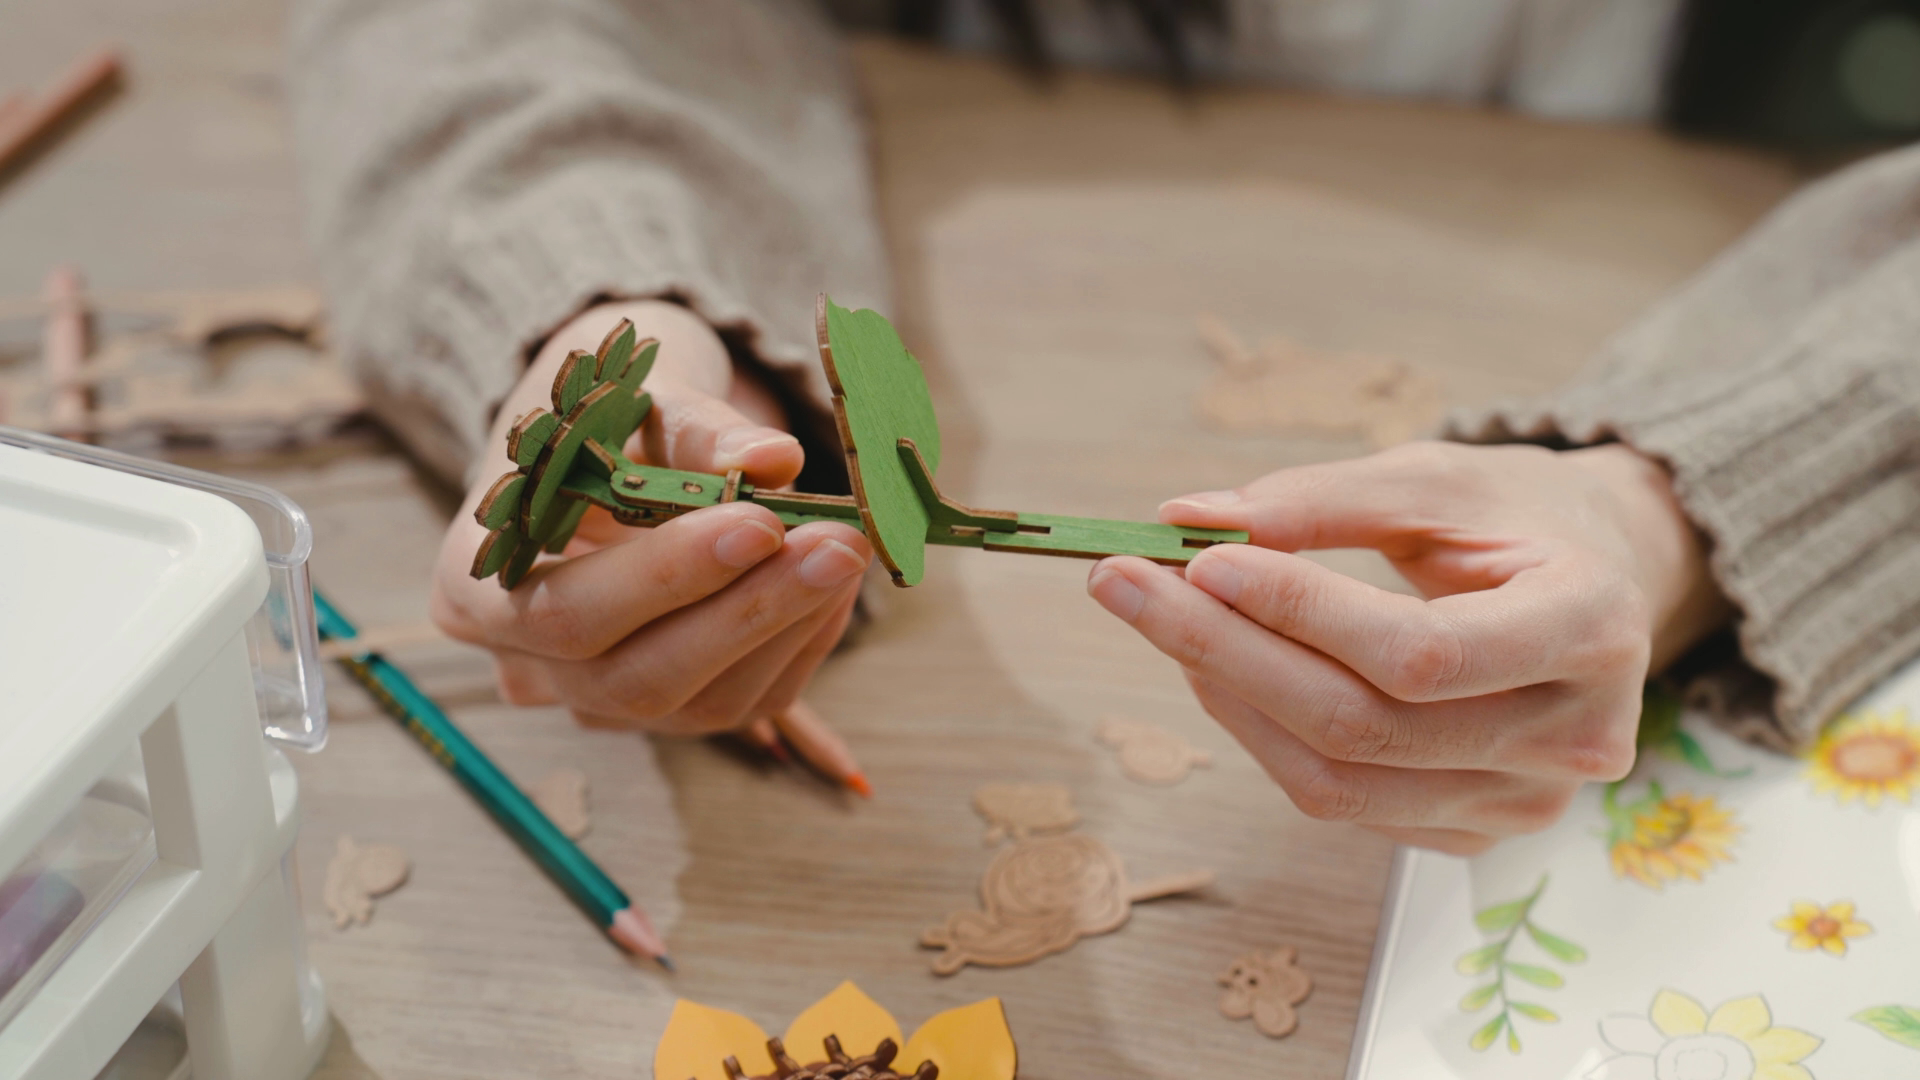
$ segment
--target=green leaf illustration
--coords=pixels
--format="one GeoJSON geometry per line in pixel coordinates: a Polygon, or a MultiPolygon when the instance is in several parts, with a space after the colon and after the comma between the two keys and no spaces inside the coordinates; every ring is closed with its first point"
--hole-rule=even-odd
{"type": "Polygon", "coordinates": [[[1542,949],[1563,962],[1571,964],[1580,963],[1586,960],[1588,955],[1585,949],[1575,944],[1528,923],[1526,929],[1531,939],[1542,949]]]}
{"type": "Polygon", "coordinates": [[[1853,1015],[1851,1019],[1870,1027],[1889,1039],[1913,1049],[1920,1050],[1920,1008],[1897,1005],[1883,1005],[1869,1008],[1853,1015]]]}
{"type": "Polygon", "coordinates": [[[1507,1046],[1510,1053],[1516,1055],[1520,1053],[1521,1049],[1521,1045],[1516,1029],[1509,1023],[1507,1030],[1507,1046]]]}
{"type": "Polygon", "coordinates": [[[1499,987],[1497,982],[1479,987],[1465,995],[1460,1002],[1461,1011],[1472,1012],[1483,1008],[1492,1001],[1499,987]]]}
{"type": "Polygon", "coordinates": [[[1564,985],[1564,978],[1558,973],[1549,969],[1525,964],[1509,962],[1506,966],[1506,972],[1536,986],[1551,989],[1558,988],[1564,985]]]}
{"type": "Polygon", "coordinates": [[[1516,1002],[1510,1002],[1510,1008],[1514,1011],[1537,1021],[1545,1023],[1557,1023],[1560,1019],[1559,1015],[1550,1009],[1535,1004],[1516,1002]]]}
{"type": "Polygon", "coordinates": [[[1475,915],[1476,926],[1484,933],[1491,934],[1501,933],[1518,924],[1532,903],[1533,896],[1520,900],[1491,906],[1482,910],[1475,915]]]}
{"type": "Polygon", "coordinates": [[[1736,770],[1723,770],[1714,765],[1704,749],[1694,737],[1683,730],[1676,729],[1672,737],[1681,759],[1696,770],[1709,775],[1726,778],[1736,778],[1746,776],[1751,772],[1751,768],[1736,770]]]}
{"type": "Polygon", "coordinates": [[[1506,949],[1506,942],[1502,941],[1478,948],[1461,956],[1456,964],[1456,970],[1461,974],[1470,976],[1480,974],[1488,970],[1506,949]]]}
{"type": "Polygon", "coordinates": [[[1469,1044],[1474,1051],[1481,1051],[1487,1049],[1500,1034],[1502,1029],[1507,1023],[1507,1014],[1502,1012],[1476,1031],[1471,1038],[1469,1044]]]}

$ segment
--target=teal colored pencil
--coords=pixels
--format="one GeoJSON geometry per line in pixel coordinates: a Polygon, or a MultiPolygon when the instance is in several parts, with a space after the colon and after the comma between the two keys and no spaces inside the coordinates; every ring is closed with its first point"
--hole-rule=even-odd
{"type": "MultiPolygon", "coordinates": [[[[339,662],[440,762],[564,892],[619,944],[631,952],[652,957],[670,971],[673,967],[663,940],[646,916],[609,877],[528,798],[401,670],[374,651],[341,658],[339,662]]],[[[314,598],[318,629],[323,639],[347,640],[357,636],[357,630],[316,590],[314,598]]]]}

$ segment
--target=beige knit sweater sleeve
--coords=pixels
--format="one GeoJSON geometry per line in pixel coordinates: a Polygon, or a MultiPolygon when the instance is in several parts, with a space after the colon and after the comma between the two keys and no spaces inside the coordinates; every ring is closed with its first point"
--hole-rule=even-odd
{"type": "Polygon", "coordinates": [[[1448,434],[1471,441],[1534,441],[1564,445],[1618,439],[1670,466],[1679,501],[1712,543],[1711,570],[1736,607],[1740,655],[1768,684],[1771,717],[1752,732],[1781,746],[1802,745],[1848,702],[1920,651],[1920,147],[1867,161],[1808,189],[1786,203],[1690,283],[1612,341],[1575,385],[1543,401],[1455,417],[1448,434]]]}
{"type": "Polygon", "coordinates": [[[520,375],[530,350],[566,320],[597,299],[667,296],[682,300],[815,402],[827,393],[812,343],[812,297],[824,289],[844,303],[885,308],[885,271],[870,194],[869,163],[846,66],[831,26],[804,0],[294,0],[290,46],[291,96],[311,232],[332,306],[335,337],[369,386],[376,410],[424,461],[451,479],[462,479],[482,450],[492,412],[520,375]]]}

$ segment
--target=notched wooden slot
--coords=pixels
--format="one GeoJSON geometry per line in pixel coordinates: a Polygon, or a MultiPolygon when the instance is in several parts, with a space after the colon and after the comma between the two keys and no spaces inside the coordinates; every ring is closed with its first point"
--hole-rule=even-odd
{"type": "Polygon", "coordinates": [[[699,494],[703,492],[704,488],[700,484],[689,481],[683,483],[683,490],[690,494],[699,494]]]}
{"type": "Polygon", "coordinates": [[[620,481],[622,486],[625,488],[636,490],[643,488],[646,483],[646,477],[630,473],[622,476],[620,481]]]}
{"type": "Polygon", "coordinates": [[[1017,526],[1017,532],[1025,534],[1036,535],[1051,535],[1051,526],[1022,523],[1017,526]]]}
{"type": "Polygon", "coordinates": [[[971,538],[984,536],[984,527],[964,525],[950,525],[949,530],[950,534],[954,536],[971,538]]]}
{"type": "Polygon", "coordinates": [[[1207,538],[1186,537],[1181,539],[1183,548],[1194,549],[1205,549],[1218,544],[1223,541],[1207,538]]]}

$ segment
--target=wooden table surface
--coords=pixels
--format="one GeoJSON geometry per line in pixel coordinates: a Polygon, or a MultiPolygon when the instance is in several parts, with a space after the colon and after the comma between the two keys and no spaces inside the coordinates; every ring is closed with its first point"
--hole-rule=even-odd
{"type": "MultiPolygon", "coordinates": [[[[510,708],[494,699],[485,656],[450,644],[395,653],[512,774],[528,782],[563,764],[588,773],[595,815],[585,847],[656,916],[682,967],[676,978],[624,960],[367,698],[336,677],[330,747],[297,761],[307,816],[299,849],[312,949],[337,1019],[325,1079],[641,1077],[675,995],[743,1011],[772,1030],[843,979],[852,977],[911,1028],[936,1010],[997,994],[1006,1003],[1027,1077],[1171,1077],[1235,1066],[1300,1079],[1343,1076],[1391,847],[1366,832],[1306,820],[1189,698],[1176,669],[1084,596],[1085,563],[935,548],[924,587],[893,594],[885,618],[823,670],[809,697],[849,735],[879,793],[867,804],[713,746],[580,730],[559,710],[510,708]],[[1208,866],[1220,880],[1207,894],[1143,905],[1124,929],[1027,968],[933,977],[915,938],[949,911],[970,907],[988,858],[969,795],[984,782],[1055,781],[1072,789],[1087,832],[1115,847],[1137,878],[1208,866]],[[1241,951],[1292,943],[1317,982],[1295,1035],[1277,1043],[1216,1013],[1214,976],[1241,951]],[[334,932],[318,900],[327,858],[339,834],[404,846],[414,873],[365,928],[334,932]],[[1127,781],[1092,731],[1109,712],[1161,722],[1214,753],[1216,765],[1166,790],[1127,781]]],[[[1234,89],[1180,103],[1154,85],[1078,75],[1043,93],[989,63],[864,42],[855,53],[872,104],[882,204],[898,271],[898,323],[929,366],[949,445],[943,486],[976,506],[1148,518],[1159,499],[1365,448],[1340,439],[1210,434],[1190,406],[1211,367],[1194,331],[1197,314],[1213,312],[1251,339],[1278,334],[1311,347],[1399,358],[1434,373],[1455,405],[1542,390],[1565,378],[1605,333],[1702,262],[1794,184],[1781,165],[1627,129],[1552,125],[1468,110],[1234,89]]],[[[250,0],[202,0],[150,10],[132,0],[14,0],[0,45],[7,80],[41,79],[105,32],[130,46],[131,90],[0,190],[0,295],[31,292],[54,261],[77,261],[108,289],[213,287],[309,280],[279,96],[279,6],[250,0]]],[[[220,465],[281,486],[314,517],[316,578],[363,626],[418,620],[448,501],[383,446],[220,465]]],[[[1327,561],[1386,585],[1392,576],[1371,557],[1335,551],[1327,561]]]]}

